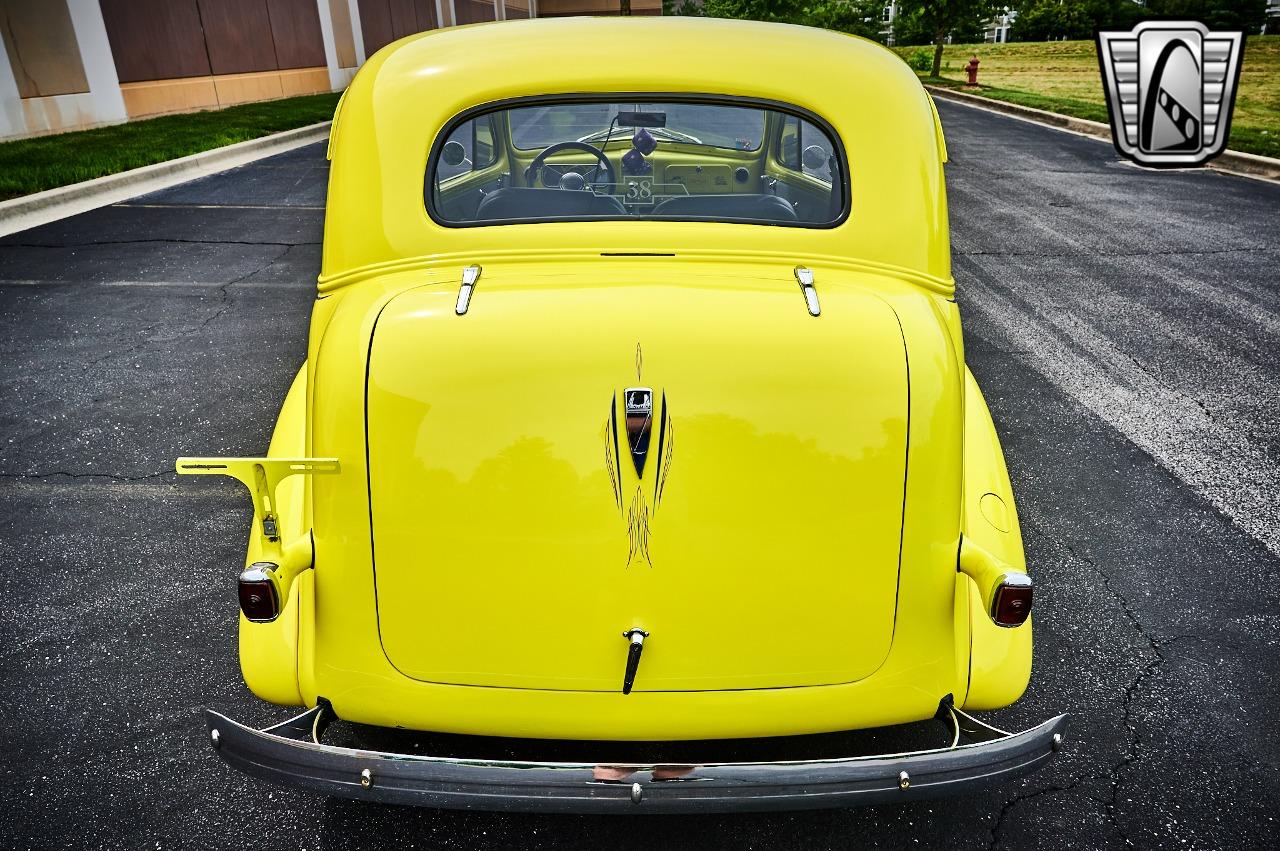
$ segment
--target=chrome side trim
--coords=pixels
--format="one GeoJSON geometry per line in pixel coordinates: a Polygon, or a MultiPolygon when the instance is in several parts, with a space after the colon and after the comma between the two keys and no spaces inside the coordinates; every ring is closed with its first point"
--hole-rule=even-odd
{"type": "Polygon", "coordinates": [[[1063,714],[1028,730],[991,741],[909,753],[818,760],[688,765],[570,763],[451,758],[370,751],[319,744],[312,736],[333,713],[326,702],[267,731],[253,730],[216,712],[206,711],[210,740],[229,765],[263,779],[348,798],[441,808],[576,813],[698,813],[813,809],[914,800],[964,793],[1026,774],[1043,766],[1061,746],[1068,718],[1063,714]]]}
{"type": "Polygon", "coordinates": [[[795,277],[802,290],[808,311],[811,315],[817,317],[821,312],[813,271],[806,267],[798,266],[794,270],[795,277]]]}
{"type": "Polygon", "coordinates": [[[475,265],[469,265],[463,271],[461,285],[459,290],[455,307],[456,314],[460,316],[467,313],[473,291],[482,271],[482,267],[475,265]]]}

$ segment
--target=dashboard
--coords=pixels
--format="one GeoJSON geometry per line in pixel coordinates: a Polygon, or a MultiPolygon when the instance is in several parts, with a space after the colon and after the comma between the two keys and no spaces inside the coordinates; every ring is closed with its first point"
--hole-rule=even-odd
{"type": "Polygon", "coordinates": [[[668,198],[694,195],[739,194],[759,193],[764,176],[754,174],[746,167],[727,164],[712,164],[666,163],[651,161],[651,173],[640,175],[626,175],[618,161],[613,160],[615,169],[620,176],[619,183],[611,186],[603,182],[603,173],[593,174],[593,170],[601,169],[600,164],[594,160],[579,162],[548,162],[543,164],[539,176],[540,185],[549,188],[578,188],[561,186],[564,177],[571,172],[588,179],[596,177],[596,191],[602,195],[607,191],[628,206],[640,206],[658,203],[668,198]]]}

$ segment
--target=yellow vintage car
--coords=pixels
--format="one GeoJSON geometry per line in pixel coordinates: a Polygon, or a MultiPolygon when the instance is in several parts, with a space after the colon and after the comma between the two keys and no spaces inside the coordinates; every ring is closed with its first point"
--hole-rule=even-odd
{"type": "Polygon", "coordinates": [[[1031,594],[1013,496],[992,419],[966,364],[950,263],[942,128],[930,99],[906,64],[878,45],[842,34],[800,27],[712,19],[581,19],[474,25],[413,36],[382,49],[358,73],[335,113],[322,265],[305,363],[287,396],[265,458],[179,458],[177,473],[232,475],[249,489],[255,510],[240,594],[239,652],[245,683],[264,700],[306,711],[261,732],[208,711],[209,740],[228,764],[262,777],[336,795],[438,807],[591,812],[667,812],[828,807],[950,794],[1038,769],[1062,746],[1065,715],[1018,734],[985,725],[970,714],[1011,704],[1027,688],[1032,656],[1031,594]],[[599,743],[745,739],[884,727],[937,718],[948,727],[932,750],[776,762],[634,763],[463,758],[355,749],[322,742],[328,721],[457,734],[599,743]]]}

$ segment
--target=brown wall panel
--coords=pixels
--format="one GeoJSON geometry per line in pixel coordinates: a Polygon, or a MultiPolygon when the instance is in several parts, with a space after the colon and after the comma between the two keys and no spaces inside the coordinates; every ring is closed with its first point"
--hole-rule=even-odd
{"type": "Polygon", "coordinates": [[[0,0],[0,30],[21,98],[27,98],[87,92],[89,88],[66,0],[0,0]]]}
{"type": "Polygon", "coordinates": [[[437,28],[438,24],[434,0],[358,0],[363,39],[367,56],[394,40],[419,32],[437,28]]]}
{"type": "Polygon", "coordinates": [[[390,8],[388,0],[357,0],[366,58],[370,57],[379,49],[394,40],[390,8]]]}
{"type": "MultiPolygon", "coordinates": [[[[538,17],[558,17],[574,15],[620,15],[620,6],[618,0],[538,0],[538,17]]],[[[651,15],[661,15],[662,9],[661,0],[631,0],[632,16],[651,15]]]]}
{"type": "Polygon", "coordinates": [[[351,68],[356,66],[357,60],[350,12],[347,0],[328,0],[333,30],[338,66],[342,68],[351,68]]]}
{"type": "Polygon", "coordinates": [[[455,7],[459,24],[479,23],[496,20],[496,11],[493,3],[488,0],[456,0],[455,7]]]}
{"type": "Polygon", "coordinates": [[[389,0],[389,7],[392,31],[395,40],[417,32],[416,12],[414,6],[413,0],[389,0]]]}
{"type": "Polygon", "coordinates": [[[101,0],[101,8],[119,79],[121,83],[208,75],[210,71],[196,0],[101,0]]]}
{"type": "Polygon", "coordinates": [[[203,26],[210,65],[214,74],[244,73],[277,69],[276,58],[266,0],[199,0],[200,19],[203,26]]]}
{"type": "Polygon", "coordinates": [[[417,31],[426,31],[435,29],[440,26],[437,16],[436,3],[432,0],[412,0],[416,11],[417,31]]]}
{"type": "Polygon", "coordinates": [[[318,7],[315,0],[266,0],[278,69],[291,69],[322,66],[326,64],[318,7]]]}

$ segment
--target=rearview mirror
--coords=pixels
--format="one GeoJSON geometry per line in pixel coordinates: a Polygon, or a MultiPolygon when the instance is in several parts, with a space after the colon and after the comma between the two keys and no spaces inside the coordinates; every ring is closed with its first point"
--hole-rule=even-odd
{"type": "Polygon", "coordinates": [[[457,140],[446,142],[441,152],[441,158],[448,166],[456,166],[462,164],[466,159],[466,152],[464,146],[457,140]]]}
{"type": "Polygon", "coordinates": [[[811,170],[818,170],[826,166],[829,158],[827,153],[824,149],[817,145],[811,145],[804,148],[802,156],[804,167],[811,170]]]}
{"type": "Polygon", "coordinates": [[[626,128],[642,128],[666,127],[667,116],[665,112],[651,111],[619,111],[617,119],[618,126],[626,128]]]}

